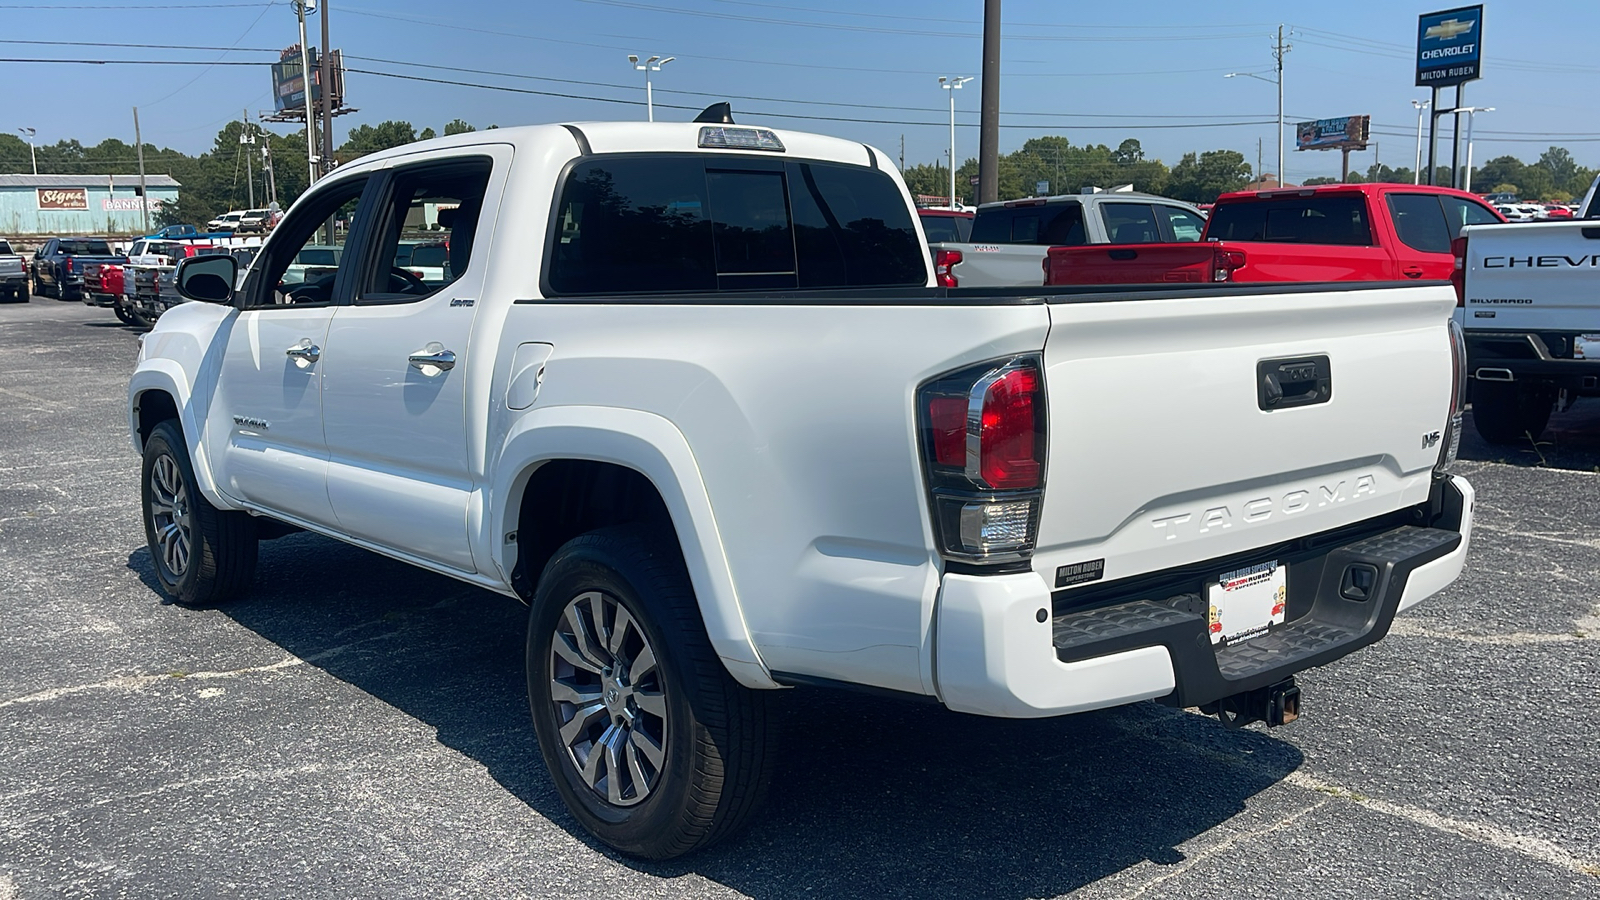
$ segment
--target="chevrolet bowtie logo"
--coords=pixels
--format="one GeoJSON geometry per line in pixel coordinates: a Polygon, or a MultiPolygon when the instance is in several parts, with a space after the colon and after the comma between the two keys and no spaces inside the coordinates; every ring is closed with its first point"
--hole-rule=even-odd
{"type": "Polygon", "coordinates": [[[1424,34],[1424,39],[1451,40],[1472,30],[1476,23],[1472,21],[1463,21],[1455,19],[1448,19],[1427,29],[1424,34]]]}

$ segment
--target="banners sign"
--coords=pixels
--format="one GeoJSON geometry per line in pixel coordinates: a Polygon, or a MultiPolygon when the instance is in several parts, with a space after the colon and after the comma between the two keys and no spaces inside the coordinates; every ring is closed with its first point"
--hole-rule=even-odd
{"type": "Polygon", "coordinates": [[[1481,78],[1480,68],[1483,7],[1479,5],[1420,15],[1418,29],[1416,85],[1438,88],[1481,78]]]}
{"type": "Polygon", "coordinates": [[[1362,150],[1369,144],[1370,116],[1362,115],[1320,120],[1297,124],[1296,129],[1296,150],[1318,149],[1339,149],[1362,150]]]}
{"type": "Polygon", "coordinates": [[[37,207],[41,210],[88,210],[87,188],[59,188],[55,189],[37,188],[37,207]]]}
{"type": "Polygon", "coordinates": [[[158,210],[162,204],[161,199],[134,197],[118,197],[116,198],[102,198],[101,207],[103,211],[139,211],[146,208],[152,211],[158,210]]]}

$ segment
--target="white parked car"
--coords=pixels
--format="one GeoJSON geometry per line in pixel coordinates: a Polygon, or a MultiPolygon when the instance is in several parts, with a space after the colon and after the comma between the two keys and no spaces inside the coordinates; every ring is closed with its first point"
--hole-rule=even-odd
{"type": "Polygon", "coordinates": [[[1441,284],[1187,285],[949,290],[937,287],[910,197],[888,154],[851,140],[729,124],[625,122],[507,128],[415,143],[344,164],[295,202],[236,289],[237,261],[227,254],[183,261],[177,283],[186,297],[143,338],[127,397],[149,548],[159,586],[182,605],[221,604],[252,584],[259,541],[299,527],[529,603],[526,676],[539,750],[575,820],[625,854],[675,857],[733,833],[751,817],[773,761],[767,709],[790,686],[852,686],[927,697],[957,711],[999,717],[1055,716],[1146,700],[1211,711],[1230,724],[1290,722],[1299,713],[1295,673],[1332,662],[1385,636],[1396,613],[1447,587],[1464,568],[1472,520],[1473,488],[1450,472],[1461,422],[1461,349],[1452,289],[1441,284]],[[401,228],[420,202],[452,205],[448,279],[434,285],[393,264],[401,228]],[[324,221],[362,197],[332,277],[286,283],[324,221]]]}
{"type": "Polygon", "coordinates": [[[215,232],[232,232],[241,230],[241,222],[247,211],[228,211],[205,223],[208,229],[215,232]]]}

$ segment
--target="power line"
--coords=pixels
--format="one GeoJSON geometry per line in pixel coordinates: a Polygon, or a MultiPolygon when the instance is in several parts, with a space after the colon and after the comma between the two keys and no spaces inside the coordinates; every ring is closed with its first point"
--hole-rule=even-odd
{"type": "Polygon", "coordinates": [[[266,2],[207,3],[203,4],[168,4],[137,6],[122,3],[105,5],[95,4],[75,4],[71,5],[53,4],[42,6],[36,4],[0,4],[0,9],[9,9],[39,11],[72,10],[90,10],[140,12],[148,10],[160,10],[201,9],[206,10],[236,8],[253,8],[278,5],[278,0],[270,0],[266,2]]]}
{"type": "Polygon", "coordinates": [[[270,48],[253,48],[166,44],[146,44],[118,42],[65,41],[14,39],[0,39],[0,44],[8,44],[92,47],[126,49],[154,49],[177,50],[260,52],[280,53],[280,49],[270,48]]]}
{"type": "MultiPolygon", "coordinates": [[[[674,8],[626,0],[579,0],[583,2],[620,8],[712,19],[862,33],[888,34],[970,40],[972,34],[909,29],[898,29],[836,23],[825,23],[674,8]]],[[[1256,37],[1254,32],[1247,33],[1199,34],[1190,33],[1156,36],[1099,36],[1095,37],[1054,35],[1023,34],[1004,35],[1005,39],[1019,41],[1070,42],[1137,41],[1188,41],[1256,37]]]]}
{"type": "MultiPolygon", "coordinates": [[[[753,2],[749,0],[711,0],[723,4],[811,13],[908,21],[937,22],[970,25],[980,25],[981,21],[974,19],[960,19],[938,18],[916,15],[898,15],[823,9],[782,4],[753,2]]],[[[1206,25],[1110,25],[1062,23],[1004,22],[1006,27],[1044,27],[1086,29],[1149,30],[1172,30],[1179,29],[1264,27],[1264,23],[1241,23],[1206,25]]]]}
{"type": "MultiPolygon", "coordinates": [[[[233,48],[222,52],[213,63],[221,62],[223,57],[236,48],[261,21],[274,4],[269,2],[262,9],[258,15],[233,43],[233,48]]],[[[157,100],[143,104],[148,107],[156,105],[173,97],[190,87],[211,70],[209,66],[203,69],[187,82],[157,100]]]]}

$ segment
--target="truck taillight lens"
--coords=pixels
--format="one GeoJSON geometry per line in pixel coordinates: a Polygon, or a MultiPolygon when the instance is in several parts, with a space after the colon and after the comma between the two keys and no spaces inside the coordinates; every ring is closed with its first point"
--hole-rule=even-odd
{"type": "Polygon", "coordinates": [[[1046,444],[1046,415],[1041,358],[1035,354],[980,365],[944,375],[924,385],[918,392],[919,424],[934,524],[942,555],[949,560],[985,564],[1025,561],[1032,554],[1039,513],[1046,444]]]}
{"type": "Polygon", "coordinates": [[[1436,474],[1442,476],[1457,459],[1463,423],[1467,377],[1467,353],[1462,329],[1459,323],[1452,319],[1448,324],[1448,328],[1451,356],[1451,395],[1445,430],[1442,436],[1440,455],[1435,467],[1436,474]]]}
{"type": "Polygon", "coordinates": [[[1464,307],[1466,267],[1468,239],[1465,235],[1452,240],[1451,249],[1454,260],[1452,272],[1450,279],[1456,293],[1458,307],[1464,307]]]}
{"type": "Polygon", "coordinates": [[[937,250],[935,257],[935,268],[936,282],[938,286],[949,288],[958,287],[957,279],[953,271],[953,267],[961,262],[963,258],[961,251],[951,250],[937,250]]]}
{"type": "Polygon", "coordinates": [[[1244,251],[1219,249],[1214,252],[1213,267],[1213,281],[1218,282],[1227,282],[1233,279],[1233,273],[1237,270],[1244,267],[1246,263],[1246,255],[1244,251]]]}
{"type": "Polygon", "coordinates": [[[71,274],[74,270],[74,261],[72,257],[66,257],[64,261],[64,269],[67,274],[71,274]]]}

